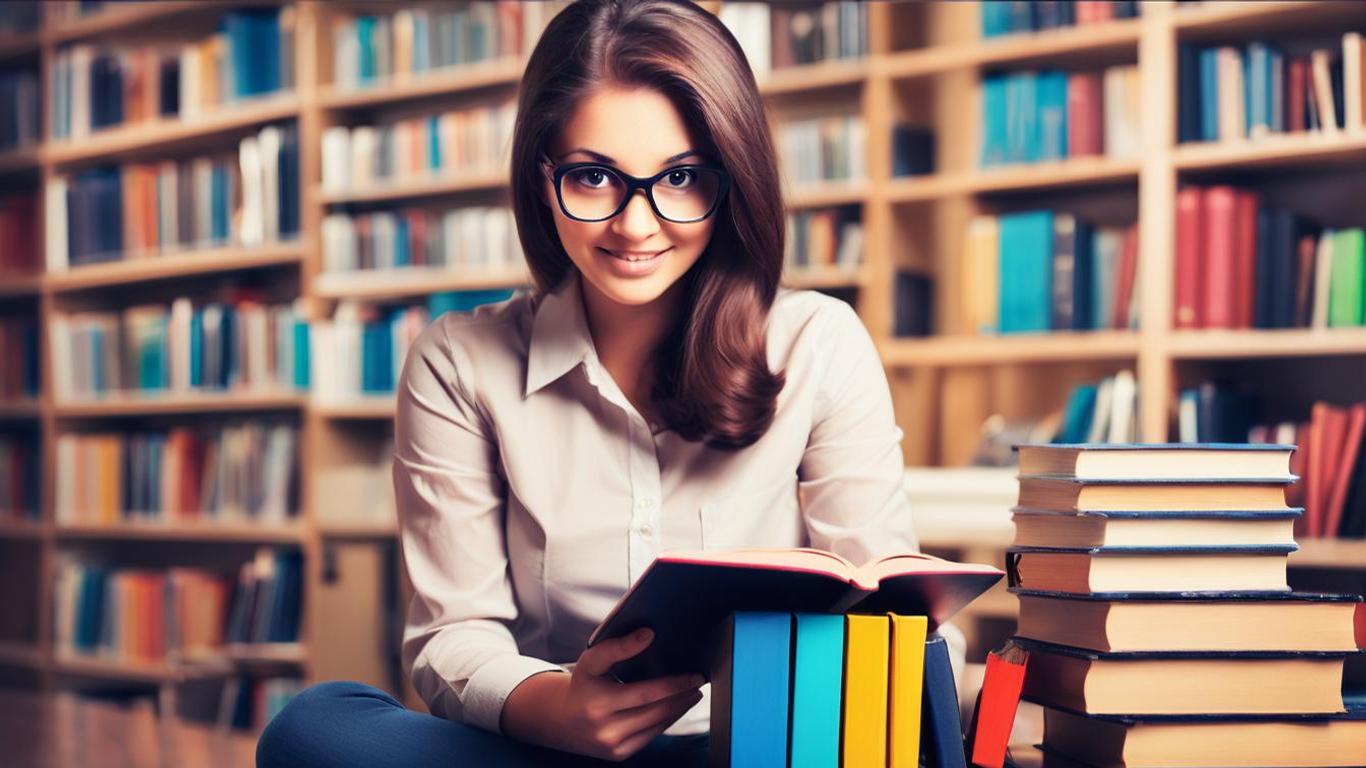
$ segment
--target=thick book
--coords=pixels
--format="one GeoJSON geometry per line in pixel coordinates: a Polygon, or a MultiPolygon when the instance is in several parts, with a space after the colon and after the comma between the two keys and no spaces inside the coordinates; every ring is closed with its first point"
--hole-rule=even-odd
{"type": "Polygon", "coordinates": [[[1158,479],[1084,480],[1062,476],[1021,476],[1019,483],[1018,506],[1059,511],[1093,512],[1110,511],[1201,511],[1227,510],[1252,511],[1286,510],[1285,488],[1294,478],[1235,482],[1158,479]]]}
{"type": "Polygon", "coordinates": [[[1183,480],[1262,481],[1290,482],[1296,479],[1290,471],[1290,456],[1296,448],[1292,445],[1236,443],[1166,444],[1061,444],[1027,443],[1015,446],[1021,475],[1042,475],[1104,480],[1183,480]]]}
{"type": "Polygon", "coordinates": [[[947,644],[942,636],[932,635],[927,642],[925,648],[922,707],[922,764],[928,768],[966,768],[964,737],[954,673],[951,666],[947,644]]]}
{"type": "Polygon", "coordinates": [[[655,631],[655,639],[641,655],[617,664],[612,672],[624,682],[682,673],[707,673],[714,633],[729,613],[741,611],[845,613],[891,613],[929,616],[931,631],[1003,577],[1002,571],[987,565],[957,563],[918,553],[890,555],[858,567],[836,554],[816,549],[738,549],[665,553],[654,561],[589,637],[589,645],[648,626],[655,631]]]}
{"type": "Polygon", "coordinates": [[[1268,511],[1229,511],[1207,512],[1161,511],[1112,511],[1075,513],[1017,507],[1012,510],[1015,529],[1014,545],[1022,547],[1062,547],[1067,548],[1193,546],[1295,546],[1294,527],[1303,510],[1292,508],[1268,511]]]}
{"type": "Polygon", "coordinates": [[[1087,714],[1142,715],[1271,714],[1333,714],[1345,712],[1341,683],[1347,653],[1289,652],[1149,652],[1103,653],[1015,638],[1030,654],[1022,698],[1039,704],[1087,714]]]}
{"type": "Polygon", "coordinates": [[[724,624],[710,677],[712,682],[710,766],[717,767],[787,768],[788,731],[789,651],[791,646],[792,616],[786,613],[742,612],[730,616],[724,624]]]}
{"type": "Polygon", "coordinates": [[[1330,717],[1186,717],[1140,718],[1116,716],[1089,716],[1054,708],[1045,708],[1043,749],[1049,754],[1042,765],[1053,766],[1052,756],[1059,755],[1082,761],[1087,765],[1121,768],[1158,765],[1174,768],[1203,768],[1214,765],[1236,768],[1335,768],[1361,765],[1366,751],[1366,717],[1349,715],[1330,717]]]}
{"type": "Polygon", "coordinates": [[[1080,549],[1011,547],[1006,554],[1010,588],[1081,594],[1116,592],[1217,592],[1233,590],[1256,591],[1289,591],[1287,580],[1287,557],[1296,547],[1115,547],[1080,549]]]}
{"type": "Polygon", "coordinates": [[[1366,644],[1366,613],[1360,596],[1295,592],[1229,592],[1202,595],[1134,593],[1121,592],[1084,595],[1016,589],[1019,604],[1018,635],[1025,638],[1100,652],[1165,651],[1297,651],[1352,652],[1366,644]]]}

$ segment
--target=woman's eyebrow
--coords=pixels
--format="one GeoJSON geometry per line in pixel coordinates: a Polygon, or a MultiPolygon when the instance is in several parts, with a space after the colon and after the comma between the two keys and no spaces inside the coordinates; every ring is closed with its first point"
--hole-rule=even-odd
{"type": "MultiPolygon", "coordinates": [[[[586,148],[578,148],[568,151],[564,156],[576,153],[581,153],[587,155],[597,162],[615,165],[616,161],[610,157],[586,148]]],[[[701,157],[704,154],[698,150],[690,149],[667,158],[659,165],[662,167],[690,156],[697,156],[701,157]]]]}

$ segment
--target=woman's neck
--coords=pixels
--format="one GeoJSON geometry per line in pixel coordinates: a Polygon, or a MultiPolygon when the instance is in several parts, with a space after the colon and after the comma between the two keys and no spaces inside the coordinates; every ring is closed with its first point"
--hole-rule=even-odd
{"type": "Polygon", "coordinates": [[[683,298],[683,281],[676,282],[654,301],[643,305],[626,305],[615,302],[603,295],[584,279],[581,284],[585,315],[599,361],[641,414],[648,419],[652,416],[649,399],[654,373],[652,360],[656,350],[677,321],[683,298]]]}

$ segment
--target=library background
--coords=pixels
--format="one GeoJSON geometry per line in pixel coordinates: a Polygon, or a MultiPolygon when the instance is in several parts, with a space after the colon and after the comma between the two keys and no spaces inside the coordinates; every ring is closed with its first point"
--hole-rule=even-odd
{"type": "MultiPolygon", "coordinates": [[[[520,71],[541,30],[563,2],[11,2],[0,5],[0,691],[69,692],[251,737],[293,692],[313,681],[348,678],[379,686],[419,709],[397,660],[407,589],[398,556],[389,463],[395,379],[408,343],[436,315],[506,298],[529,283],[507,200],[508,148],[520,71]]],[[[1365,273],[1366,120],[1363,116],[1365,3],[1305,2],[707,3],[735,32],[756,71],[782,161],[789,228],[785,283],[847,299],[864,319],[884,359],[904,437],[908,484],[924,549],[955,559],[1001,565],[1017,486],[1009,445],[1026,440],[1296,442],[1294,504],[1306,507],[1290,577],[1296,589],[1366,592],[1366,404],[1365,273]]],[[[962,696],[970,703],[985,654],[1012,634],[1018,603],[1000,584],[958,618],[970,645],[962,696]]]]}

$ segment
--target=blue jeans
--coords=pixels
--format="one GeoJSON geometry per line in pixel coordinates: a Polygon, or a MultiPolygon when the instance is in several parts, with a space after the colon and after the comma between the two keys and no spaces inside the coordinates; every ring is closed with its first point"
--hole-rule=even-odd
{"type": "Polygon", "coordinates": [[[473,727],[407,709],[384,691],[355,682],[330,682],[313,685],[294,698],[268,725],[257,746],[257,768],[383,768],[387,766],[449,768],[479,767],[542,766],[553,768],[584,768],[608,766],[655,766],[671,768],[699,768],[707,763],[707,736],[660,736],[626,762],[613,763],[526,744],[473,727]]]}

